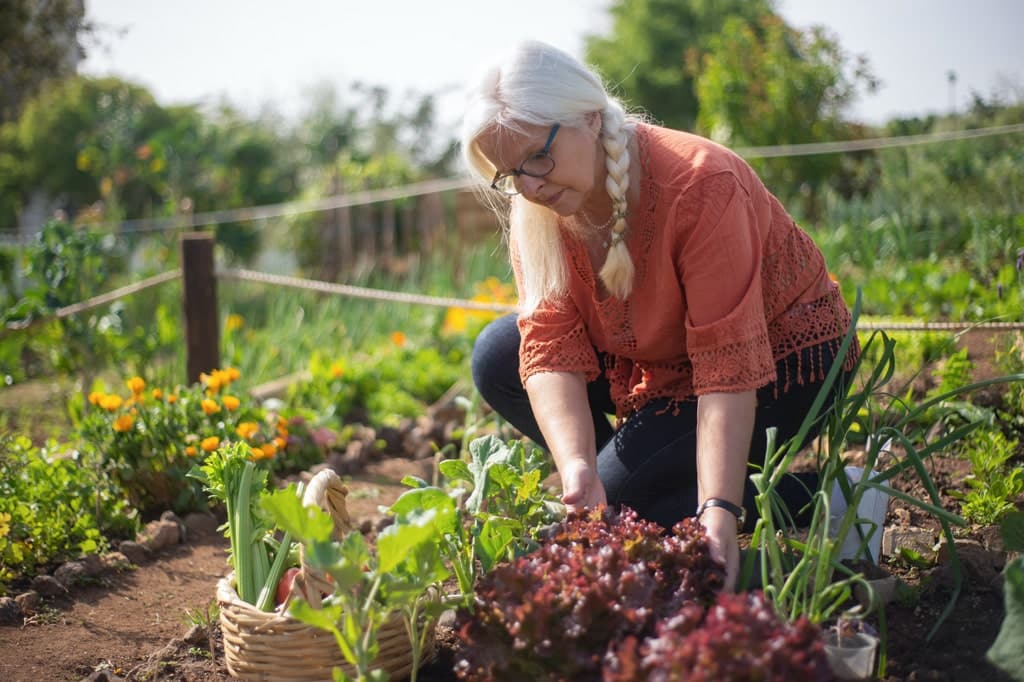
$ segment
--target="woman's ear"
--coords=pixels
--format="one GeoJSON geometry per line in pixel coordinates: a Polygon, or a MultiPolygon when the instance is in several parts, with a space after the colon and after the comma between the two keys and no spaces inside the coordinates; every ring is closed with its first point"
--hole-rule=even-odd
{"type": "Polygon", "coordinates": [[[596,135],[600,134],[603,124],[601,113],[597,111],[586,113],[586,117],[588,128],[596,135]]]}

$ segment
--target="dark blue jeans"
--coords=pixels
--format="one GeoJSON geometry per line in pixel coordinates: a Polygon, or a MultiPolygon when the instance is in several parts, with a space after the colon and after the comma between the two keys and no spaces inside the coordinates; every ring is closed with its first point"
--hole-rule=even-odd
{"type": "MultiPolygon", "coordinates": [[[[680,401],[678,410],[668,409],[669,399],[655,400],[627,418],[616,431],[605,415],[615,413],[607,380],[602,376],[586,386],[598,450],[597,469],[610,505],[626,505],[636,510],[641,517],[667,528],[695,512],[697,501],[696,430],[697,400],[680,401]]],[[[821,379],[833,362],[838,341],[830,341],[778,362],[779,386],[788,383],[788,390],[776,390],[773,384],[759,390],[749,461],[762,465],[766,448],[766,429],[775,426],[777,446],[796,435],[821,386],[821,379]],[[802,374],[799,381],[793,372],[802,374]]],[[[472,359],[473,379],[484,400],[502,417],[542,447],[546,446],[518,373],[520,337],[514,314],[488,324],[476,341],[472,359]]],[[[808,521],[805,509],[818,485],[817,473],[800,473],[787,476],[777,490],[797,524],[808,521]]],[[[747,478],[743,502],[748,512],[747,531],[752,530],[756,517],[754,484],[747,478]]],[[[824,407],[831,407],[835,391],[824,407]]],[[[850,378],[843,374],[841,386],[850,378]]],[[[813,429],[807,440],[817,434],[813,429]]]]}

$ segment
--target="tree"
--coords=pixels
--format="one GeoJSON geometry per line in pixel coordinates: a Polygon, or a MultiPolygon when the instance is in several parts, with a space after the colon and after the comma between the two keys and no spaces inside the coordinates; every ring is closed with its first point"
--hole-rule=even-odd
{"type": "Polygon", "coordinates": [[[694,129],[698,113],[698,101],[695,85],[701,64],[710,42],[721,30],[727,19],[734,16],[750,21],[772,13],[772,0],[615,0],[609,10],[613,19],[611,34],[607,36],[588,36],[585,41],[585,59],[596,67],[613,89],[620,91],[629,105],[641,107],[667,126],[687,130],[694,129]]]}
{"type": "MultiPolygon", "coordinates": [[[[734,146],[754,146],[832,141],[846,138],[851,127],[842,116],[862,85],[870,89],[876,85],[865,60],[859,58],[852,66],[836,40],[819,27],[803,32],[793,29],[777,16],[766,14],[753,23],[734,16],[726,22],[720,34],[710,40],[697,83],[697,92],[700,103],[698,128],[718,141],[734,146]]],[[[822,184],[837,174],[843,165],[841,155],[827,154],[754,160],[754,164],[771,190],[782,195],[804,194],[806,216],[813,218],[817,215],[816,197],[822,184]]]]}
{"type": "Polygon", "coordinates": [[[0,124],[16,118],[24,102],[39,91],[40,87],[48,81],[74,74],[77,63],[83,55],[81,38],[93,29],[84,19],[85,13],[83,0],[4,0],[0,5],[0,124]]]}

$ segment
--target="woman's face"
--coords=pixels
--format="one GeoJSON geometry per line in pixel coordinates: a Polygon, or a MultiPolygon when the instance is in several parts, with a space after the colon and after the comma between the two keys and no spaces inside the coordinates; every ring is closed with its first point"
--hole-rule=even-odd
{"type": "MultiPolygon", "coordinates": [[[[567,216],[577,212],[590,197],[595,187],[603,188],[604,162],[597,139],[601,124],[599,115],[595,114],[588,117],[586,126],[581,129],[560,125],[548,151],[554,162],[554,168],[546,175],[539,178],[523,175],[516,177],[516,185],[525,199],[546,207],[562,216],[567,216]]],[[[507,173],[520,168],[527,159],[543,150],[552,129],[548,126],[524,125],[521,132],[504,129],[493,129],[480,137],[478,143],[481,151],[500,173],[507,173]]]]}

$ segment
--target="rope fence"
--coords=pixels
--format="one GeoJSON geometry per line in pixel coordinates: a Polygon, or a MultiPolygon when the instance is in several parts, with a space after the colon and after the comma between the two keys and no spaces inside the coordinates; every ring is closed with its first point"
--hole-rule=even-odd
{"type": "MultiPolygon", "coordinates": [[[[192,230],[228,222],[257,221],[327,211],[450,191],[469,190],[480,184],[467,176],[430,180],[387,189],[359,191],[335,195],[312,201],[294,201],[268,205],[236,208],[159,218],[134,219],[96,225],[125,235],[170,230],[192,230]]],[[[1024,123],[981,128],[947,131],[913,135],[829,142],[745,147],[733,149],[737,154],[747,159],[792,157],[894,148],[1020,133],[1024,133],[1024,123]]],[[[19,228],[3,228],[0,233],[17,234],[19,228]]],[[[14,243],[21,240],[17,237],[4,239],[5,243],[14,243]]]]}

